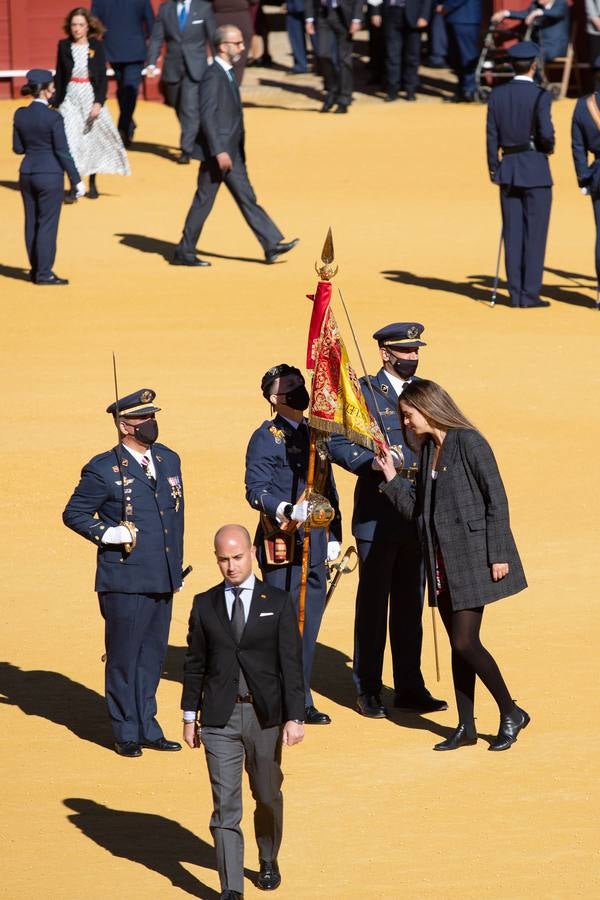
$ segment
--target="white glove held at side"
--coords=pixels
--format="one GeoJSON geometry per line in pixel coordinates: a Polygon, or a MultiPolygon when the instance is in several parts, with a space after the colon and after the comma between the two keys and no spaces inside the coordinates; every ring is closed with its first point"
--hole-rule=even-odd
{"type": "Polygon", "coordinates": [[[339,557],[341,550],[341,546],[339,542],[334,540],[329,540],[327,547],[327,558],[330,562],[335,560],[339,557]]]}
{"type": "Polygon", "coordinates": [[[308,517],[309,512],[308,507],[309,505],[307,499],[299,503],[295,504],[293,508],[291,518],[300,523],[305,522],[308,517]]]}
{"type": "Polygon", "coordinates": [[[86,189],[85,185],[83,181],[80,181],[76,186],[75,190],[76,192],[76,198],[79,198],[78,199],[82,197],[86,194],[86,189]]]}
{"type": "Polygon", "coordinates": [[[113,544],[118,545],[132,542],[132,536],[129,528],[123,525],[109,527],[104,533],[102,539],[102,544],[113,544]]]}

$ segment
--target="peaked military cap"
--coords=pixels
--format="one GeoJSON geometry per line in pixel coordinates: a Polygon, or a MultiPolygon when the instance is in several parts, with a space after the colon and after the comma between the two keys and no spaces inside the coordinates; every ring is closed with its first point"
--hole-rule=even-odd
{"type": "Polygon", "coordinates": [[[540,55],[540,47],[535,43],[531,41],[523,41],[514,45],[508,49],[507,54],[510,59],[519,60],[532,60],[536,58],[540,55]]]}
{"type": "Polygon", "coordinates": [[[424,330],[424,326],[416,322],[406,322],[404,323],[396,323],[390,324],[380,329],[373,334],[373,338],[377,341],[380,347],[404,349],[414,349],[428,345],[420,339],[421,335],[424,330]]]}
{"type": "MultiPolygon", "coordinates": [[[[150,389],[142,389],[118,400],[118,411],[120,416],[125,417],[138,417],[152,414],[161,410],[152,404],[157,393],[150,389]]],[[[114,416],[117,410],[117,402],[113,402],[105,411],[114,416]]]]}
{"type": "Polygon", "coordinates": [[[285,364],[280,364],[272,367],[264,374],[261,380],[261,390],[264,397],[268,399],[269,393],[269,389],[276,379],[285,376],[293,374],[300,376],[304,383],[304,378],[300,370],[296,367],[285,364]]]}
{"type": "Polygon", "coordinates": [[[50,70],[42,69],[31,69],[26,74],[27,82],[31,84],[46,84],[52,82],[54,78],[53,74],[50,70]]]}

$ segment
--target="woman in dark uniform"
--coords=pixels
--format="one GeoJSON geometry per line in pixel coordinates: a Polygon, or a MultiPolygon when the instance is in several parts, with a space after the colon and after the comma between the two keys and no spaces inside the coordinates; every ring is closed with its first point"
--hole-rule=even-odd
{"type": "Polygon", "coordinates": [[[574,110],[572,122],[572,154],[578,183],[583,192],[591,196],[596,229],[595,260],[597,283],[597,305],[600,292],[600,93],[594,93],[578,99],[574,110]],[[589,166],[589,155],[593,156],[592,164],[589,166]]]}
{"type": "Polygon", "coordinates": [[[19,183],[25,209],[25,238],[31,269],[30,276],[33,283],[41,285],[68,285],[68,280],[57,277],[52,270],[56,253],[56,241],[64,189],[64,172],[68,174],[72,189],[80,196],[84,196],[85,190],[68,148],[63,121],[59,113],[49,108],[48,103],[54,92],[53,76],[49,70],[33,69],[27,73],[27,83],[21,89],[22,96],[32,96],[33,102],[27,107],[21,107],[15,113],[13,127],[13,151],[25,156],[20,168],[19,183]]]}
{"type": "Polygon", "coordinates": [[[406,385],[398,403],[405,440],[410,446],[420,445],[420,462],[416,485],[397,475],[391,453],[386,451],[380,463],[387,482],[380,489],[404,516],[417,519],[423,545],[430,605],[437,605],[452,647],[452,671],[460,722],[451,737],[435,746],[435,750],[451,750],[477,742],[474,717],[475,680],[478,675],[497,703],[500,711],[500,729],[489,749],[495,751],[506,750],[515,742],[519,733],[530,721],[529,715],[515,704],[495,660],[481,643],[479,633],[485,605],[523,590],[527,585],[515,543],[510,529],[507,499],[494,456],[488,443],[466,418],[443,388],[431,381],[421,380],[406,385]]]}

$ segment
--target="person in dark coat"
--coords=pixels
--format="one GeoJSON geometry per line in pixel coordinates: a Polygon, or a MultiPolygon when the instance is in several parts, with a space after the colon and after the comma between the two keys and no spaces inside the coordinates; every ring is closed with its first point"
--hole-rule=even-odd
{"type": "Polygon", "coordinates": [[[326,95],[321,112],[328,112],[336,105],[335,113],[347,113],[352,100],[353,82],[352,53],[352,37],[362,27],[362,11],[363,3],[359,0],[327,0],[323,2],[316,0],[305,0],[305,16],[307,33],[311,36],[316,34],[319,69],[323,76],[326,95]]]}
{"type": "Polygon", "coordinates": [[[571,134],[572,142],[572,154],[578,183],[583,192],[591,197],[596,228],[595,261],[597,284],[600,285],[600,91],[578,99],[573,113],[571,134]],[[589,164],[589,155],[593,155],[593,162],[589,164]]]}
{"type": "Polygon", "coordinates": [[[509,19],[524,21],[525,26],[532,28],[531,37],[540,47],[541,57],[544,62],[548,62],[558,57],[565,56],[568,47],[570,23],[569,5],[567,0],[535,0],[527,8],[519,10],[500,10],[493,15],[491,21],[496,24],[509,19]]]}
{"type": "MultiPolygon", "coordinates": [[[[260,517],[254,540],[257,550],[257,559],[265,582],[291,593],[296,610],[299,602],[304,524],[309,516],[308,503],[305,496],[309,457],[309,430],[303,412],[309,405],[309,396],[300,370],[285,363],[270,368],[261,379],[261,392],[276,413],[274,419],[264,421],[253,433],[247,446],[245,480],[247,502],[260,517]]],[[[317,639],[325,608],[326,594],[327,561],[339,557],[342,533],[338,497],[325,444],[319,446],[316,456],[314,490],[327,498],[336,514],[329,528],[313,527],[310,531],[304,629],[302,642],[305,692],[305,719],[308,724],[330,724],[330,716],[315,708],[310,686],[317,639]]]]}
{"type": "Polygon", "coordinates": [[[182,587],[184,500],[179,456],[165,445],[156,443],[159,429],[154,415],[161,410],[152,404],[156,396],[154,390],[144,389],[112,403],[106,410],[116,420],[120,441],[118,446],[96,456],[84,466],[79,483],[63,512],[63,523],[97,547],[96,589],[105,626],[106,658],[105,683],[107,705],[115,738],[115,751],[124,757],[140,757],[144,747],[162,751],[180,751],[181,744],[166,739],[156,717],[157,709],[156,694],[166,653],[174,593],[182,587]]]}
{"type": "Polygon", "coordinates": [[[436,11],[444,15],[447,28],[448,42],[448,57],[458,79],[457,93],[451,98],[451,102],[474,102],[476,91],[475,74],[479,53],[479,38],[481,23],[481,0],[446,0],[436,6],[436,11]]]}
{"type": "Polygon", "coordinates": [[[20,167],[19,185],[25,210],[25,240],[30,266],[30,280],[39,285],[59,286],[68,284],[68,280],[58,277],[53,271],[59,221],[64,192],[64,173],[68,175],[72,189],[78,197],[85,195],[85,189],[68,147],[63,120],[59,113],[49,107],[55,88],[52,74],[49,70],[33,69],[27,72],[27,82],[21,89],[22,96],[32,96],[33,102],[27,107],[21,107],[15,112],[13,126],[13,152],[25,156],[20,167]]]}
{"type": "MultiPolygon", "coordinates": [[[[359,576],[356,597],[354,629],[353,678],[357,694],[357,710],[368,718],[385,718],[387,711],[381,699],[383,665],[388,630],[392,664],[395,707],[415,713],[438,712],[447,709],[446,701],[432,697],[425,685],[421,665],[424,577],[422,553],[415,523],[404,519],[384,498],[379,489],[383,479],[381,469],[374,453],[340,435],[333,434],[328,442],[331,460],[356,476],[352,529],[359,558],[359,576]]],[[[422,339],[423,325],[414,321],[386,325],[372,335],[378,343],[382,366],[375,376],[366,376],[360,379],[361,390],[370,412],[384,434],[395,455],[397,471],[401,477],[415,479],[419,458],[404,441],[398,411],[398,400],[405,388],[419,378],[416,374],[421,349],[427,345],[422,339]]]]}
{"type": "Polygon", "coordinates": [[[283,254],[289,252],[298,242],[298,238],[284,244],[283,235],[258,202],[248,176],[246,165],[243,111],[239,90],[233,70],[233,64],[244,46],[243,34],[236,26],[222,26],[215,33],[216,58],[205,74],[200,85],[200,110],[201,126],[193,152],[194,158],[201,161],[196,192],[185,221],[182,236],[171,261],[173,265],[198,267],[211,265],[208,261],[196,258],[196,247],[205,222],[212,209],[221,183],[227,186],[246,221],[264,250],[266,263],[273,263],[283,254]]]}
{"type": "Polygon", "coordinates": [[[489,100],[487,115],[487,155],[490,178],[500,189],[507,281],[512,306],[524,308],[548,307],[549,303],[540,299],[546,244],[552,199],[552,180],[547,156],[554,151],[555,138],[551,115],[551,94],[534,83],[539,48],[533,42],[521,42],[508,50],[516,75],[510,82],[493,89],[489,100]]]}
{"type": "Polygon", "coordinates": [[[114,72],[117,85],[117,97],[120,113],[117,126],[125,147],[130,146],[136,126],[133,119],[146,55],[146,45],[152,31],[155,18],[150,0],[93,0],[91,13],[101,20],[106,29],[104,40],[106,56],[114,72]]]}
{"type": "Polygon", "coordinates": [[[474,696],[476,675],[480,678],[498,705],[500,713],[499,733],[488,749],[495,751],[506,750],[515,742],[519,733],[530,721],[529,715],[515,704],[494,658],[481,643],[479,635],[485,605],[522,591],[528,586],[510,527],[507,498],[493,453],[488,443],[463,414],[445,390],[432,381],[420,380],[409,385],[402,394],[399,404],[405,440],[420,448],[419,474],[415,485],[397,476],[391,451],[385,450],[381,462],[386,482],[381,491],[406,518],[417,522],[425,556],[429,604],[438,608],[452,646],[452,671],[460,723],[450,737],[433,748],[444,751],[475,743],[477,739],[474,717],[474,696]]]}
{"type": "Polygon", "coordinates": [[[242,774],[245,765],[255,803],[254,826],[260,869],[255,885],[262,890],[276,890],[282,881],[277,858],[282,838],[283,810],[281,757],[283,745],[290,748],[304,737],[304,699],[301,644],[295,611],[289,593],[260,581],[253,573],[254,551],[248,531],[240,525],[224,525],[217,531],[214,541],[216,561],[224,579],[217,586],[195,596],[190,617],[181,706],[184,719],[183,739],[191,749],[204,744],[213,797],[213,811],[209,825],[214,839],[221,886],[221,900],[239,900],[243,896],[244,874],[244,840],[240,826],[242,815],[242,774]]]}
{"type": "Polygon", "coordinates": [[[155,77],[158,73],[156,64],[164,43],[167,47],[162,70],[162,84],[167,104],[175,109],[181,128],[179,164],[189,164],[200,122],[199,99],[199,86],[208,64],[207,53],[215,48],[213,39],[216,27],[212,4],[204,0],[166,0],[160,6],[152,31],[147,58],[147,77],[155,77]]]}
{"type": "Polygon", "coordinates": [[[418,83],[418,71],[421,55],[421,37],[424,30],[428,25],[431,16],[432,0],[404,0],[400,3],[395,0],[384,0],[377,9],[383,14],[371,20],[374,25],[383,25],[385,46],[386,101],[391,102],[397,100],[401,87],[405,92],[405,100],[415,102],[418,83]]]}

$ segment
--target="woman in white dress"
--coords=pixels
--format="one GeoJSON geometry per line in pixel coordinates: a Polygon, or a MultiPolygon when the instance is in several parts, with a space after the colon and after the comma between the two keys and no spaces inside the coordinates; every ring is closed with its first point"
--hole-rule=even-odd
{"type": "MultiPolygon", "coordinates": [[[[65,18],[64,28],[67,38],[59,41],[55,76],[56,94],[55,103],[63,117],[70,151],[81,176],[89,175],[88,197],[95,200],[99,196],[96,179],[97,173],[129,175],[130,171],[127,154],[119,134],[105,105],[107,90],[106,59],[102,42],[98,39],[105,32],[102,23],[83,7],[76,7],[65,18]]],[[[64,202],[76,202],[71,191],[64,202]]]]}

